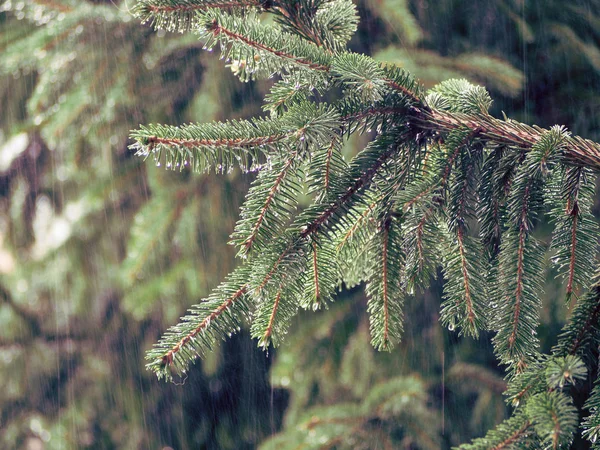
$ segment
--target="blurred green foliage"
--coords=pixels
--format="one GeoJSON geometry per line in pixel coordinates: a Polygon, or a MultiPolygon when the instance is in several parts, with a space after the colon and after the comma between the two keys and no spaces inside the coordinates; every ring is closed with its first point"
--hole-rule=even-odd
{"type": "MultiPolygon", "coordinates": [[[[205,53],[193,35],[155,33],[132,18],[126,1],[76,0],[3,0],[0,4],[0,196],[0,376],[5,383],[0,396],[0,447],[5,448],[231,448],[253,448],[283,425],[283,431],[264,443],[264,448],[372,448],[401,443],[402,448],[444,448],[482,434],[507,415],[501,394],[505,386],[486,335],[477,342],[446,333],[438,323],[440,284],[408,301],[406,317],[418,318],[405,325],[403,344],[391,354],[379,354],[370,347],[364,293],[358,287],[342,294],[336,303],[320,314],[299,316],[285,344],[267,357],[243,336],[229,340],[185,381],[185,388],[158,383],[144,368],[143,355],[162,331],[209,291],[234,266],[234,251],[224,246],[252,176],[236,174],[209,177],[166,171],[138,160],[127,149],[127,134],[141,123],[158,122],[174,124],[258,115],[266,84],[237,82],[230,70],[205,53]]],[[[567,124],[574,133],[598,139],[600,130],[600,5],[595,1],[517,0],[474,2],[450,0],[368,0],[358,4],[362,22],[349,47],[406,68],[429,86],[450,77],[464,77],[487,86],[497,100],[494,109],[540,125],[567,124]]],[[[548,350],[564,318],[560,283],[549,277],[541,334],[543,346],[548,350]]],[[[345,151],[350,155],[363,143],[351,139],[345,151]]]]}

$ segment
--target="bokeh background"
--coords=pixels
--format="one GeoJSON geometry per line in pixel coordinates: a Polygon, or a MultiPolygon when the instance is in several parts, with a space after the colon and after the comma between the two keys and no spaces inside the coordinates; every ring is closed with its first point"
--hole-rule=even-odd
{"type": "MultiPolygon", "coordinates": [[[[136,0],[0,0],[0,449],[137,449],[368,448],[443,449],[480,435],[509,414],[502,397],[504,372],[496,364],[488,334],[473,342],[441,327],[438,321],[442,276],[407,302],[404,340],[392,353],[377,353],[370,347],[365,295],[361,288],[344,291],[326,311],[300,313],[283,347],[263,353],[245,330],[227,340],[176,385],[160,382],[144,368],[144,352],[193,304],[209,293],[236,264],[233,248],[226,244],[253,176],[239,173],[202,175],[168,170],[134,156],[128,148],[128,132],[141,124],[199,122],[258,116],[270,82],[241,83],[216,55],[205,52],[195,36],[153,31],[129,13],[136,0]],[[349,407],[365,411],[362,420],[338,419],[349,407]]],[[[600,1],[592,0],[358,0],[361,22],[349,48],[406,68],[430,87],[447,78],[466,78],[489,89],[495,101],[491,112],[545,127],[562,123],[577,135],[600,140],[600,1]]],[[[550,349],[567,314],[561,281],[548,272],[541,335],[543,349],[550,349]]],[[[361,149],[371,136],[350,138],[343,151],[349,157],[361,149]]],[[[539,221],[538,238],[549,239],[544,221],[539,221]]]]}

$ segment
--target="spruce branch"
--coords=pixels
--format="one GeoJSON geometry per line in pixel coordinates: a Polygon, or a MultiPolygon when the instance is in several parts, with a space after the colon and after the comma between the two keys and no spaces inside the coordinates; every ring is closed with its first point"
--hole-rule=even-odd
{"type": "Polygon", "coordinates": [[[173,380],[173,374],[182,375],[188,370],[189,366],[197,357],[201,357],[208,351],[212,349],[219,340],[239,330],[243,322],[249,319],[251,312],[251,306],[247,281],[249,273],[246,267],[242,266],[234,271],[207,299],[191,308],[188,315],[183,317],[178,325],[172,327],[166,332],[158,343],[147,354],[146,359],[150,361],[146,366],[155,372],[160,379],[173,380]]]}
{"type": "Polygon", "coordinates": [[[199,31],[201,39],[205,40],[205,47],[210,50],[219,44],[222,52],[222,58],[236,62],[239,74],[243,80],[258,78],[266,78],[275,73],[281,74],[291,72],[295,69],[304,69],[318,71],[328,71],[331,59],[331,55],[321,48],[295,35],[287,33],[275,26],[262,24],[256,15],[252,14],[241,15],[218,13],[214,11],[209,11],[203,15],[203,22],[199,31]]]}
{"type": "Polygon", "coordinates": [[[583,430],[582,435],[587,438],[592,445],[591,448],[595,450],[599,448],[600,426],[600,383],[598,377],[597,377],[594,384],[594,387],[590,396],[586,402],[585,407],[590,413],[588,417],[582,422],[583,430]]]}
{"type": "Polygon", "coordinates": [[[577,410],[573,404],[571,398],[562,392],[558,391],[551,391],[534,396],[527,404],[526,413],[529,419],[534,425],[535,430],[545,444],[553,449],[557,449],[570,445],[578,425],[578,417],[577,410]]]}
{"type": "Polygon", "coordinates": [[[342,275],[340,264],[336,262],[337,256],[336,249],[334,241],[321,238],[313,238],[311,244],[310,251],[312,258],[312,264],[308,265],[306,286],[300,299],[300,305],[302,308],[315,311],[323,307],[327,307],[327,301],[332,298],[336,290],[340,287],[342,275]]]}
{"type": "Polygon", "coordinates": [[[548,203],[555,205],[551,211],[551,217],[556,224],[551,243],[551,249],[556,253],[552,260],[558,267],[559,272],[566,280],[566,300],[569,301],[576,292],[587,290],[594,275],[598,232],[598,224],[591,212],[594,195],[594,187],[589,169],[572,167],[562,169],[551,187],[548,197],[548,203]]]}
{"type": "Polygon", "coordinates": [[[479,188],[479,200],[476,213],[477,219],[480,226],[480,235],[483,245],[487,250],[491,260],[495,259],[499,251],[502,235],[506,228],[503,222],[508,196],[520,157],[520,153],[503,146],[499,146],[490,150],[486,156],[481,171],[481,180],[479,188]]]}
{"type": "MultiPolygon", "coordinates": [[[[263,108],[271,114],[268,118],[176,127],[154,125],[135,131],[133,149],[174,169],[190,165],[196,170],[231,171],[234,165],[260,172],[248,194],[232,238],[245,261],[216,290],[166,333],[149,355],[149,368],[168,379],[187,370],[190,363],[249,320],[251,333],[262,348],[279,345],[299,308],[316,310],[324,306],[343,282],[350,286],[366,281],[372,345],[381,350],[391,349],[402,337],[402,299],[417,287],[426,288],[441,266],[445,278],[441,322],[473,337],[486,327],[498,332],[493,340],[499,360],[509,366],[508,398],[516,408],[512,417],[466,448],[513,448],[540,445],[556,448],[570,444],[579,421],[567,389],[587,374],[585,363],[594,364],[600,333],[599,281],[590,281],[596,265],[598,224],[592,218],[593,176],[600,171],[600,144],[570,134],[563,126],[544,129],[488,114],[492,100],[485,89],[462,80],[445,81],[426,93],[412,74],[343,48],[356,27],[356,9],[349,0],[224,0],[145,0],[138,2],[137,14],[157,27],[196,31],[208,51],[218,47],[235,74],[245,81],[276,76],[263,108]],[[550,210],[555,228],[552,241],[553,261],[566,281],[567,298],[580,298],[551,355],[539,354],[537,334],[545,248],[532,234],[539,216],[550,210]],[[374,132],[375,138],[347,164],[341,152],[345,136],[355,133],[374,132]],[[298,212],[298,198],[307,191],[313,203],[298,212]],[[262,23],[259,12],[275,14],[276,24],[262,23]],[[322,97],[332,98],[343,97],[327,105],[322,97]],[[479,237],[470,229],[479,221],[479,237]]],[[[590,437],[597,433],[597,393],[588,403],[593,413],[586,426],[590,437]]],[[[379,418],[389,420],[386,403],[378,400],[379,418]]],[[[350,427],[363,427],[366,422],[353,420],[350,427]]]]}
{"type": "Polygon", "coordinates": [[[274,2],[270,11],[276,15],[279,23],[286,29],[301,36],[308,41],[332,51],[342,48],[356,31],[358,19],[356,12],[356,8],[350,0],[304,0],[291,2],[274,2]]]}
{"type": "MultiPolygon", "coordinates": [[[[413,109],[413,119],[416,124],[423,129],[445,133],[464,127],[470,128],[483,143],[503,145],[528,150],[541,139],[543,134],[548,131],[536,126],[531,126],[508,119],[502,120],[486,115],[476,115],[432,109],[428,111],[413,109]]],[[[577,136],[568,136],[557,151],[558,159],[566,165],[578,167],[586,167],[596,172],[600,171],[600,144],[577,136]]]]}
{"type": "Polygon", "coordinates": [[[486,309],[487,311],[485,272],[480,256],[482,252],[479,244],[476,239],[465,235],[463,230],[459,228],[456,233],[452,235],[447,229],[445,235],[445,244],[451,248],[444,252],[443,265],[445,281],[444,292],[445,299],[443,303],[440,318],[443,324],[452,330],[459,326],[462,333],[475,337],[479,336],[479,331],[487,328],[486,309]]]}
{"type": "Polygon", "coordinates": [[[302,191],[301,179],[302,175],[298,161],[298,152],[293,152],[281,161],[270,161],[271,168],[260,173],[249,192],[245,203],[242,207],[241,215],[242,219],[238,223],[232,237],[232,244],[240,246],[240,255],[245,256],[250,250],[259,251],[282,229],[297,207],[297,199],[302,191]]]}
{"type": "Polygon", "coordinates": [[[593,278],[594,281],[589,291],[579,299],[571,316],[568,322],[560,333],[557,345],[552,349],[553,353],[560,356],[575,355],[582,356],[585,360],[589,359],[590,353],[595,350],[594,347],[600,337],[600,283],[598,277],[598,272],[593,278]]]}
{"type": "Polygon", "coordinates": [[[322,105],[317,106],[311,103],[303,103],[292,108],[284,115],[275,119],[242,120],[204,124],[191,124],[179,127],[163,125],[143,126],[130,134],[135,141],[129,148],[136,150],[136,154],[147,158],[151,155],[158,164],[164,164],[167,168],[182,170],[188,165],[198,172],[205,172],[212,169],[221,173],[229,172],[238,164],[245,172],[263,168],[259,163],[263,162],[270,152],[276,152],[282,147],[295,147],[302,152],[306,147],[306,139],[313,139],[317,142],[325,142],[336,136],[337,116],[333,108],[322,105]]]}
{"type": "Polygon", "coordinates": [[[195,172],[205,172],[211,170],[222,173],[228,172],[238,165],[245,171],[254,170],[253,164],[265,158],[259,157],[269,148],[274,149],[285,141],[294,139],[296,130],[287,129],[282,122],[257,120],[253,121],[237,121],[198,125],[190,125],[178,127],[161,125],[142,126],[130,135],[136,141],[129,147],[145,158],[152,156],[157,164],[173,170],[182,170],[189,165],[195,172]]]}
{"type": "Polygon", "coordinates": [[[462,450],[502,450],[518,448],[525,448],[527,443],[531,441],[530,436],[533,425],[523,412],[519,411],[510,418],[501,423],[498,427],[488,432],[484,438],[477,438],[470,444],[463,444],[458,448],[462,450]]]}
{"type": "Polygon", "coordinates": [[[377,238],[374,242],[375,248],[372,253],[373,266],[371,278],[367,281],[366,290],[369,297],[368,309],[371,325],[372,344],[376,349],[389,351],[399,342],[402,331],[402,306],[404,294],[400,280],[403,266],[403,253],[401,247],[401,243],[398,220],[392,216],[383,218],[377,238]]]}
{"type": "Polygon", "coordinates": [[[515,179],[507,203],[507,214],[508,229],[504,236],[498,258],[499,270],[504,279],[499,280],[502,298],[496,300],[501,306],[495,321],[498,333],[494,340],[497,346],[497,351],[504,362],[518,365],[525,364],[525,359],[536,353],[537,342],[535,328],[538,324],[543,268],[543,250],[531,235],[533,224],[543,205],[543,189],[548,173],[552,168],[549,159],[552,155],[558,153],[563,143],[568,138],[563,128],[554,128],[544,133],[538,142],[534,144],[515,175],[515,179]]]}
{"type": "Polygon", "coordinates": [[[213,9],[233,10],[237,9],[260,8],[263,6],[261,0],[139,0],[134,7],[132,11],[143,23],[150,23],[156,29],[163,29],[167,31],[174,31],[181,32],[192,31],[202,24],[202,17],[197,13],[213,9]]]}

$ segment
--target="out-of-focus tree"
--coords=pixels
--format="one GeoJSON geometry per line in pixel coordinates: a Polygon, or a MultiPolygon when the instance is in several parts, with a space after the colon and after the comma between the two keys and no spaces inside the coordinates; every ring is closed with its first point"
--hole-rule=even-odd
{"type": "Polygon", "coordinates": [[[134,21],[124,1],[48,1],[3,1],[0,10],[0,97],[3,109],[0,115],[1,301],[0,371],[4,386],[0,395],[0,448],[144,448],[168,446],[175,448],[252,448],[263,435],[277,428],[285,397],[275,393],[273,408],[260,407],[271,393],[267,379],[268,360],[246,341],[231,341],[202,365],[204,371],[190,375],[185,388],[159,385],[144,368],[143,350],[152,345],[161,329],[176,319],[230,269],[234,254],[213,244],[226,241],[247,181],[237,176],[212,179],[175,174],[144,164],[127,149],[127,133],[143,119],[166,121],[205,120],[258,112],[258,103],[250,101],[263,89],[257,85],[232,85],[230,74],[201,53],[201,46],[194,37],[169,34],[156,35],[134,21]]]}

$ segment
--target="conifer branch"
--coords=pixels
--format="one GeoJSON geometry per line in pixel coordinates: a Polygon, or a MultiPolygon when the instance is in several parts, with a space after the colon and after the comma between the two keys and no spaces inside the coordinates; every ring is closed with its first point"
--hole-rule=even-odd
{"type": "Polygon", "coordinates": [[[202,24],[202,13],[212,10],[242,10],[250,8],[262,8],[261,0],[145,0],[138,0],[133,9],[133,13],[144,23],[150,23],[157,29],[164,29],[168,31],[192,31],[197,27],[202,24]]]}
{"type": "Polygon", "coordinates": [[[172,348],[162,357],[162,361],[163,365],[172,365],[174,355],[178,352],[197,335],[208,327],[212,321],[216,319],[234,304],[239,298],[247,293],[248,286],[244,285],[202,320],[197,327],[187,334],[172,348]]]}
{"type": "Polygon", "coordinates": [[[296,205],[296,199],[300,186],[299,181],[291,178],[299,178],[298,168],[293,166],[297,163],[297,152],[292,152],[282,164],[276,162],[272,170],[264,171],[257,179],[253,188],[249,191],[246,202],[242,208],[242,218],[238,224],[232,237],[234,244],[239,244],[241,248],[240,252],[243,256],[256,247],[260,248],[284,226],[285,219],[289,217],[296,205]],[[279,198],[278,205],[273,203],[279,198]],[[280,172],[275,171],[278,167],[280,172]]]}
{"type": "Polygon", "coordinates": [[[367,187],[372,180],[377,174],[382,165],[397,151],[392,145],[388,145],[387,149],[383,150],[373,164],[365,170],[353,184],[347,188],[345,193],[335,201],[336,202],[326,209],[311,223],[306,226],[301,232],[299,237],[304,238],[318,231],[323,224],[338,210],[344,205],[348,203],[357,192],[367,187]]]}
{"type": "MultiPolygon", "coordinates": [[[[477,138],[482,141],[528,150],[536,144],[548,130],[509,120],[503,121],[488,115],[477,115],[437,110],[432,108],[427,111],[413,109],[413,119],[417,125],[425,130],[431,130],[446,133],[466,127],[476,134],[477,138]]],[[[586,167],[596,172],[600,171],[600,144],[577,136],[572,136],[565,139],[559,151],[560,158],[565,164],[577,167],[586,167]]]]}
{"type": "Polygon", "coordinates": [[[387,349],[389,338],[389,312],[388,301],[389,303],[388,292],[388,251],[389,229],[389,224],[385,223],[382,234],[382,270],[383,300],[383,348],[387,349]]]}
{"type": "Polygon", "coordinates": [[[527,431],[532,425],[529,421],[525,421],[521,427],[515,431],[510,435],[503,441],[491,448],[491,450],[501,450],[509,448],[516,443],[524,436],[527,431]]]}
{"type": "Polygon", "coordinates": [[[255,41],[241,34],[228,29],[220,25],[215,18],[207,28],[208,31],[213,33],[215,37],[222,35],[226,36],[232,40],[241,42],[252,48],[266,52],[283,59],[291,61],[299,65],[304,66],[310,69],[321,71],[328,71],[329,67],[292,54],[280,49],[270,47],[258,41],[255,41]]]}
{"type": "Polygon", "coordinates": [[[293,161],[295,155],[292,155],[285,164],[281,171],[277,177],[274,184],[271,188],[263,206],[260,211],[258,218],[254,225],[251,233],[248,237],[244,242],[244,246],[248,251],[256,237],[258,231],[265,217],[267,211],[270,205],[273,200],[278,189],[281,183],[293,161]]]}
{"type": "Polygon", "coordinates": [[[332,141],[332,142],[327,151],[324,179],[324,187],[325,191],[328,191],[330,186],[330,181],[331,161],[332,159],[335,146],[335,141],[332,141]]]}
{"type": "Polygon", "coordinates": [[[473,301],[471,297],[470,277],[465,254],[465,248],[463,240],[463,230],[460,228],[458,228],[457,233],[457,238],[461,261],[461,269],[464,286],[466,304],[467,312],[467,320],[469,323],[471,328],[475,329],[475,315],[473,305],[473,301]]]}
{"type": "Polygon", "coordinates": [[[318,263],[317,258],[317,248],[316,243],[314,240],[312,243],[313,265],[314,282],[315,292],[315,298],[318,299],[320,298],[319,277],[318,263]]]}
{"type": "Polygon", "coordinates": [[[147,354],[146,358],[149,362],[146,367],[152,370],[161,378],[172,380],[174,374],[180,375],[186,372],[190,364],[199,356],[203,356],[205,352],[211,350],[217,342],[225,336],[238,331],[243,321],[249,318],[251,305],[249,296],[250,288],[248,281],[249,272],[247,267],[242,266],[237,269],[220,285],[213,292],[210,296],[191,308],[188,315],[182,317],[181,322],[168,330],[157,344],[147,354]]]}
{"type": "Polygon", "coordinates": [[[568,215],[572,215],[572,225],[571,240],[569,264],[567,285],[566,292],[567,298],[570,298],[573,292],[574,279],[575,275],[576,262],[577,242],[578,220],[578,213],[577,208],[573,208],[572,212],[568,215]]]}
{"type": "MultiPolygon", "coordinates": [[[[354,196],[360,191],[368,186],[383,164],[396,153],[397,149],[389,143],[370,166],[360,173],[357,179],[352,180],[351,184],[347,187],[339,197],[332,197],[335,199],[318,213],[309,223],[304,225],[296,236],[290,239],[288,243],[267,272],[258,284],[257,291],[260,291],[264,289],[281,264],[289,254],[304,243],[307,237],[312,236],[320,231],[321,227],[335,214],[354,200],[354,196]]],[[[337,193],[331,193],[332,196],[337,193]]]]}
{"type": "MultiPolygon", "coordinates": [[[[237,7],[241,8],[246,7],[256,7],[261,6],[261,2],[255,0],[207,1],[208,0],[193,1],[187,0],[186,3],[179,2],[174,4],[168,1],[162,0],[140,0],[138,4],[143,6],[153,13],[178,12],[204,11],[210,8],[229,9],[227,8],[237,7]]],[[[140,5],[138,8],[143,8],[140,5]]]]}
{"type": "Polygon", "coordinates": [[[340,241],[337,245],[337,251],[341,250],[352,238],[356,232],[367,218],[372,215],[376,206],[381,199],[381,197],[374,202],[368,204],[365,210],[361,214],[354,222],[351,228],[345,233],[340,241]]]}
{"type": "Polygon", "coordinates": [[[243,81],[255,78],[266,78],[275,74],[290,74],[297,70],[316,72],[328,72],[330,63],[332,57],[330,53],[310,42],[305,41],[299,36],[282,31],[278,26],[262,24],[255,14],[247,14],[243,16],[208,11],[204,16],[200,35],[202,39],[206,41],[205,47],[210,50],[217,45],[221,48],[222,58],[233,61],[232,69],[243,81]]]}
{"type": "Polygon", "coordinates": [[[517,332],[520,319],[522,297],[523,291],[524,256],[525,250],[525,245],[526,231],[523,224],[522,224],[519,230],[518,241],[519,239],[517,254],[517,275],[515,296],[514,303],[514,311],[512,323],[512,331],[508,339],[508,347],[509,351],[513,349],[517,340],[517,332]]]}
{"type": "Polygon", "coordinates": [[[400,339],[402,331],[402,306],[404,295],[403,288],[399,280],[404,265],[399,232],[398,219],[389,215],[381,220],[377,235],[371,242],[374,247],[372,251],[373,261],[370,278],[367,282],[366,290],[369,298],[368,309],[370,316],[372,345],[379,350],[390,351],[400,339]]]}
{"type": "Polygon", "coordinates": [[[533,424],[524,413],[522,409],[518,409],[513,416],[499,424],[495,429],[489,431],[485,437],[476,439],[470,444],[463,444],[458,448],[462,450],[504,450],[516,448],[516,444],[520,444],[524,448],[531,435],[531,428],[533,428],[533,424]]]}
{"type": "Polygon", "coordinates": [[[252,148],[272,144],[281,141],[293,133],[286,134],[280,134],[250,138],[234,138],[204,139],[190,139],[164,138],[156,136],[148,136],[146,139],[146,144],[149,145],[151,150],[157,144],[175,147],[179,147],[194,148],[204,146],[213,146],[233,148],[241,148],[245,147],[252,148]]]}
{"type": "Polygon", "coordinates": [[[422,105],[423,109],[425,110],[429,109],[423,103],[420,97],[416,94],[407,88],[403,86],[394,80],[389,78],[384,78],[386,84],[394,90],[400,92],[403,96],[412,100],[415,104],[422,105]]]}
{"type": "Polygon", "coordinates": [[[576,355],[587,356],[592,349],[591,348],[600,336],[600,283],[596,274],[594,283],[588,293],[580,298],[568,322],[563,329],[559,337],[558,344],[552,349],[553,353],[559,356],[576,355]]]}
{"type": "Polygon", "coordinates": [[[265,347],[267,346],[272,334],[276,316],[280,301],[281,297],[281,290],[279,290],[276,296],[272,309],[267,328],[261,340],[262,346],[265,347]]]}
{"type": "Polygon", "coordinates": [[[491,317],[497,356],[513,370],[508,390],[516,409],[512,417],[467,448],[506,448],[542,442],[555,448],[570,443],[578,422],[572,400],[562,387],[586,376],[581,356],[587,356],[600,339],[599,281],[578,303],[551,356],[538,355],[536,332],[539,320],[543,250],[531,233],[546,205],[559,205],[552,212],[556,226],[552,242],[553,260],[566,280],[567,298],[588,287],[595,263],[598,230],[591,215],[592,196],[586,173],[600,172],[600,145],[570,134],[560,126],[548,130],[489,115],[492,100],[485,89],[461,80],[446,81],[427,92],[408,72],[343,49],[355,27],[355,7],[350,0],[302,0],[295,2],[252,0],[143,0],[138,3],[138,15],[168,29],[196,29],[209,51],[218,46],[233,70],[242,80],[280,76],[268,95],[264,109],[271,112],[270,118],[180,127],[153,126],[133,133],[135,150],[177,168],[191,162],[196,170],[228,171],[237,160],[243,170],[261,170],[248,194],[232,239],[246,260],[209,298],[196,307],[149,352],[150,367],[162,377],[184,372],[195,357],[212,348],[217,339],[237,330],[243,320],[252,316],[251,333],[261,347],[277,346],[299,307],[319,309],[343,281],[349,286],[366,281],[372,346],[387,351],[401,339],[403,297],[417,286],[425,288],[441,266],[445,277],[441,322],[475,337],[491,317]],[[347,165],[340,150],[344,135],[374,131],[377,137],[347,165]],[[334,87],[344,99],[327,106],[322,97],[334,87]],[[306,186],[314,202],[294,216],[306,186]],[[257,11],[274,13],[276,25],[261,23],[257,11]],[[471,236],[469,226],[478,217],[481,237],[471,236]],[[489,261],[482,261],[483,245],[489,249],[489,261]]]}
{"type": "Polygon", "coordinates": [[[566,280],[566,298],[568,302],[575,293],[589,288],[595,269],[595,263],[597,252],[597,237],[599,230],[598,224],[591,212],[594,195],[594,185],[589,181],[590,171],[584,168],[569,167],[561,170],[560,177],[555,182],[548,197],[548,202],[555,205],[551,211],[551,217],[556,224],[551,243],[551,249],[557,252],[552,261],[557,265],[559,272],[566,280]]]}

